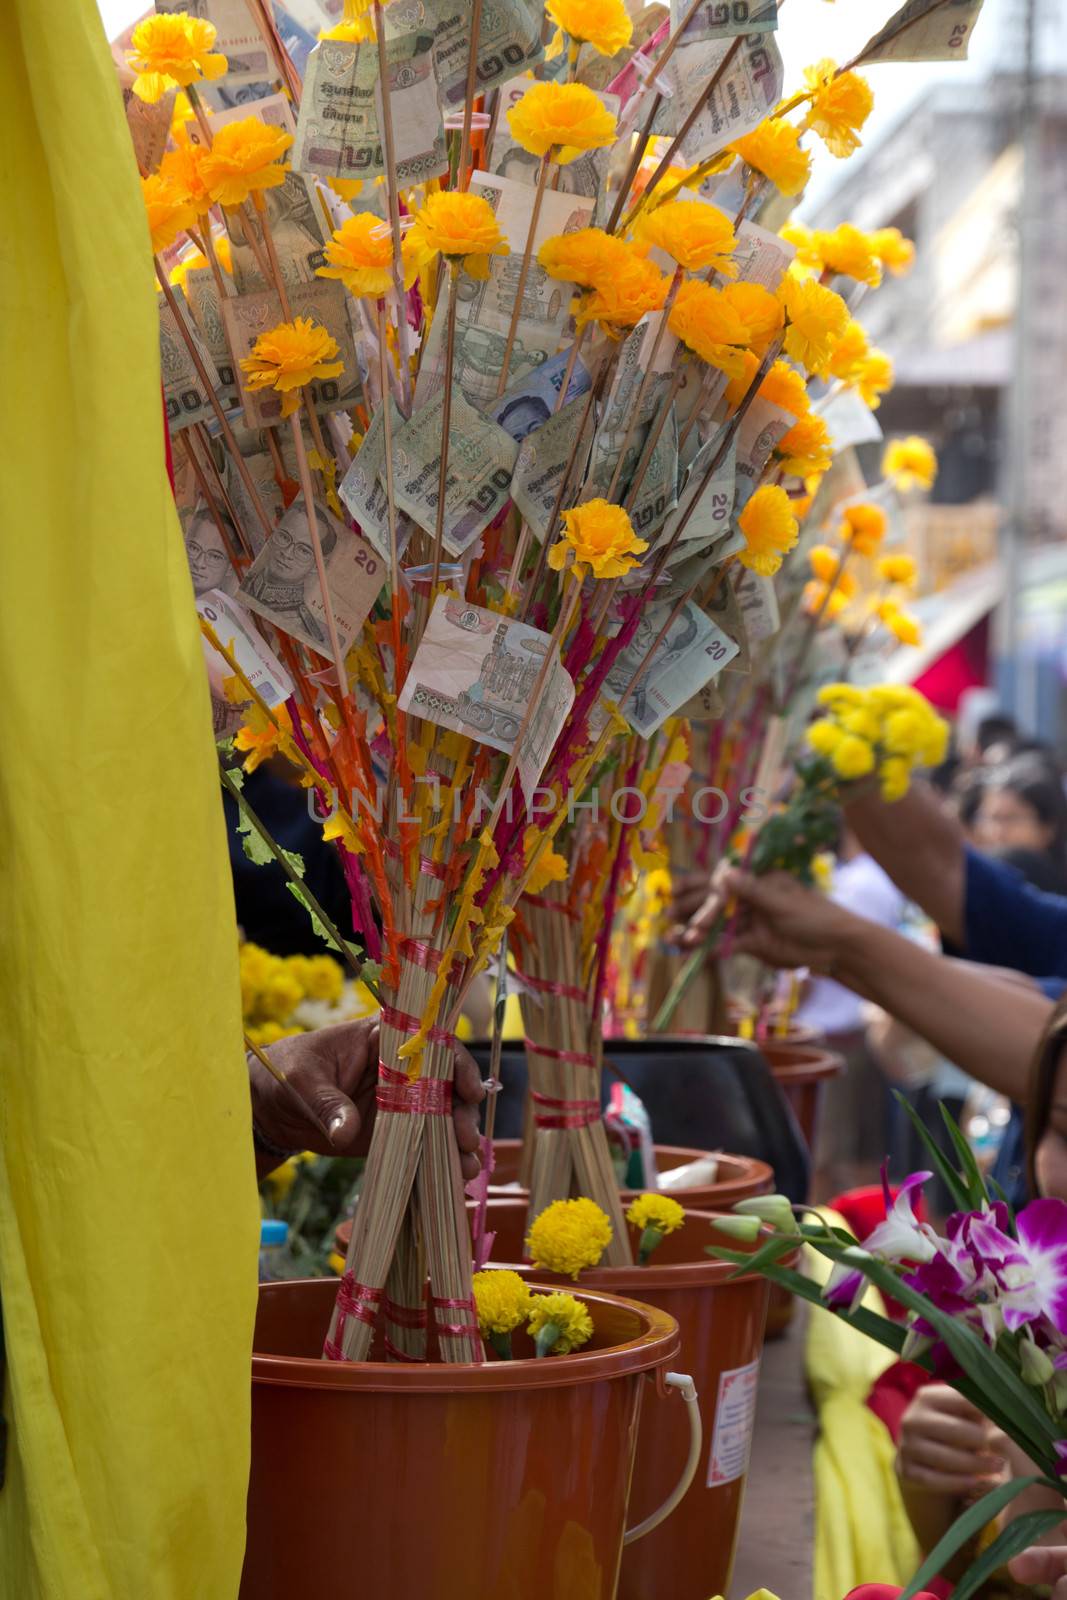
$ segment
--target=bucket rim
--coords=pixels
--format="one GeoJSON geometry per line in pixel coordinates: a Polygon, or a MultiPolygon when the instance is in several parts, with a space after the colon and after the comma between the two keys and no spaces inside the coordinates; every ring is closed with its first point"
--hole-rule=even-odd
{"type": "MultiPolygon", "coordinates": [[[[319,1358],[272,1355],[252,1350],[252,1383],[272,1386],[369,1392],[468,1393],[472,1395],[537,1388],[568,1387],[650,1371],[674,1362],[682,1348],[679,1324],[670,1314],[635,1299],[575,1284],[579,1298],[603,1305],[622,1306],[643,1318],[645,1330],[635,1339],[601,1350],[573,1352],[567,1355],[478,1363],[451,1363],[331,1362],[319,1358]]],[[[336,1279],[280,1280],[260,1285],[260,1295],[292,1292],[326,1285],[336,1291],[336,1279]]],[[[530,1288],[558,1292],[560,1283],[533,1279],[530,1288]]]]}

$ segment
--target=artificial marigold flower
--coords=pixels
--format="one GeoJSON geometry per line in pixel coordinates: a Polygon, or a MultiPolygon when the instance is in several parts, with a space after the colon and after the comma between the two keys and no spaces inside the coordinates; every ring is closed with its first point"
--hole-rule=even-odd
{"type": "Polygon", "coordinates": [[[879,407],[882,395],[892,388],[894,379],[894,367],[891,358],[879,349],[871,349],[867,355],[855,364],[849,377],[850,386],[855,388],[869,408],[873,410],[879,407]]]}
{"type": "Polygon", "coordinates": [[[875,288],[882,280],[882,263],[872,249],[870,238],[851,224],[843,223],[830,232],[820,231],[815,234],[815,245],[825,268],[834,273],[851,277],[875,288]]]}
{"type": "Polygon", "coordinates": [[[472,1280],[475,1305],[480,1330],[485,1337],[508,1335],[525,1320],[530,1311],[532,1298],[528,1285],[518,1273],[504,1269],[489,1269],[475,1273],[472,1280]]]}
{"type": "Polygon", "coordinates": [[[579,330],[588,322],[594,321],[610,334],[617,329],[633,327],[649,312],[663,309],[671,281],[646,258],[634,256],[623,262],[578,302],[575,310],[576,326],[579,330]]]}
{"type": "Polygon", "coordinates": [[[811,108],[804,125],[817,133],[835,157],[846,158],[861,144],[858,134],[873,108],[873,94],[866,80],[853,71],[838,72],[833,60],[825,59],[804,70],[804,77],[811,100],[811,108]]]}
{"type": "Polygon", "coordinates": [[[226,56],[213,52],[217,34],[215,26],[208,21],[178,12],[163,12],[145,17],[134,29],[131,36],[131,49],[126,52],[127,61],[137,74],[132,87],[134,94],[147,103],[156,103],[172,88],[185,87],[202,78],[213,80],[224,74],[227,68],[226,56]]]}
{"type": "Polygon", "coordinates": [[[911,767],[907,761],[898,757],[889,757],[882,761],[879,772],[881,798],[890,804],[903,798],[910,786],[911,767]]]}
{"type": "MultiPolygon", "coordinates": [[[[742,401],[750,388],[760,364],[760,357],[750,350],[742,351],[742,367],[737,377],[731,378],[725,388],[724,395],[730,410],[735,409],[742,401]]],[[[763,393],[763,384],[759,390],[763,393]]]]}
{"type": "Polygon", "coordinates": [[[830,756],[844,735],[838,725],[833,719],[824,717],[816,720],[807,728],[805,737],[808,745],[816,754],[830,756]]]}
{"type": "Polygon", "coordinates": [[[534,1295],[532,1302],[533,1307],[528,1322],[528,1331],[535,1341],[537,1355],[562,1355],[581,1347],[593,1336],[593,1321],[583,1303],[567,1293],[556,1293],[548,1295],[534,1295]]]}
{"type": "Polygon", "coordinates": [[[718,207],[696,200],[666,202],[640,217],[634,232],[639,245],[659,247],[675,260],[678,266],[690,273],[713,268],[722,275],[734,277],[737,269],[730,257],[737,247],[737,239],[730,219],[718,207]]]}
{"type": "Polygon", "coordinates": [[[258,337],[249,357],[240,361],[249,389],[273,388],[283,395],[282,415],[288,417],[297,409],[298,395],[294,392],[318,379],[335,377],[344,370],[342,362],[335,360],[339,347],[327,330],[310,319],[297,316],[292,322],[282,322],[258,337]]]}
{"type": "Polygon", "coordinates": [[[830,761],[837,775],[848,781],[856,780],[867,775],[873,771],[875,766],[875,753],[871,743],[855,734],[846,733],[834,747],[830,755],[830,761]]]}
{"type": "MultiPolygon", "coordinates": [[[[317,269],[317,276],[340,280],[355,297],[380,298],[392,287],[393,241],[391,229],[371,212],[363,212],[346,219],[334,233],[325,248],[327,265],[317,269]]],[[[412,241],[410,229],[401,238],[403,285],[405,290],[411,288],[422,264],[417,240],[412,241]]]]}
{"type": "Polygon", "coordinates": [[[560,165],[567,164],[582,152],[611,145],[616,137],[616,119],[591,88],[579,83],[535,82],[508,113],[507,118],[512,135],[522,149],[542,157],[553,151],[553,157],[560,165]]]}
{"type": "Polygon", "coordinates": [[[173,182],[193,207],[197,215],[204,215],[210,208],[212,203],[203,174],[203,160],[207,152],[206,147],[189,143],[181,143],[164,154],[158,168],[158,175],[173,182]]]}
{"type": "Polygon", "coordinates": [[[691,279],[680,286],[668,318],[668,328],[684,345],[702,360],[733,377],[740,377],[745,370],[744,353],[750,341],[749,329],[739,312],[727,297],[727,291],[715,288],[700,279],[691,279]]]}
{"type": "Polygon", "coordinates": [[[551,279],[589,288],[597,286],[611,273],[632,259],[632,251],[623,241],[599,228],[589,227],[548,238],[536,253],[539,264],[551,279]]]}
{"type": "Polygon", "coordinates": [[[835,292],[814,281],[800,281],[788,274],[779,286],[778,295],[788,318],[784,344],[786,353],[810,372],[820,376],[826,376],[835,343],[842,337],[849,320],[847,305],[835,292]]]}
{"type": "Polygon", "coordinates": [[[620,577],[638,564],[637,557],[648,548],[648,542],[637,537],[625,509],[602,498],[595,498],[563,512],[563,532],[558,542],[548,551],[548,564],[555,570],[561,570],[566,566],[569,554],[573,552],[575,572],[581,577],[588,568],[596,579],[620,577]]]}
{"type": "Polygon", "coordinates": [[[785,491],[776,485],[764,485],[754,492],[737,519],[738,527],[745,537],[746,547],[738,553],[737,560],[747,568],[765,576],[772,576],[780,569],[783,556],[797,544],[798,524],[785,491]]]}
{"type": "Polygon", "coordinates": [[[277,707],[273,720],[254,702],[245,709],[245,721],[234,737],[234,745],[237,750],[247,753],[243,765],[245,772],[252,773],[263,763],[279,753],[287,753],[292,743],[290,717],[284,705],[277,707]]]}
{"type": "Polygon", "coordinates": [[[890,553],[880,558],[877,565],[878,575],[884,582],[910,586],[915,583],[917,576],[917,563],[911,555],[904,553],[890,553]]]}
{"type": "Polygon", "coordinates": [[[802,599],[806,613],[813,616],[833,620],[847,608],[849,598],[839,586],[830,587],[827,583],[813,580],[805,584],[802,599]]]}
{"type": "Polygon", "coordinates": [[[861,502],[845,508],[842,514],[842,521],[839,528],[839,538],[856,553],[862,556],[875,556],[885,536],[888,524],[887,514],[883,507],[873,502],[861,502]]]}
{"type": "Polygon", "coordinates": [[[821,417],[811,414],[803,417],[779,440],[774,452],[787,475],[802,477],[827,470],[832,460],[832,443],[827,425],[821,417]]]}
{"type": "Polygon", "coordinates": [[[762,355],[772,340],[780,333],[784,320],[783,309],[776,296],[759,284],[747,281],[723,286],[724,303],[737,313],[747,330],[749,346],[762,355]]]}
{"type": "MultiPolygon", "coordinates": [[[[560,32],[581,43],[588,43],[601,54],[610,57],[626,47],[631,41],[633,29],[632,20],[622,0],[549,0],[544,10],[560,32]]],[[[550,54],[559,53],[550,49],[550,54]]]]}
{"type": "Polygon", "coordinates": [[[196,211],[182,190],[172,180],[153,174],[141,179],[142,194],[149,225],[153,255],[157,255],[174,242],[177,237],[196,223],[196,211]]]}
{"type": "Polygon", "coordinates": [[[425,263],[438,253],[453,263],[461,260],[469,276],[481,279],[488,278],[490,256],[509,254],[508,242],[500,230],[492,207],[484,197],[456,191],[440,191],[427,196],[421,208],[416,213],[408,235],[412,240],[411,248],[425,263]]]}
{"type": "Polygon", "coordinates": [[[810,401],[805,380],[801,374],[787,362],[780,359],[775,361],[760,386],[759,395],[769,402],[789,412],[798,419],[807,416],[810,411],[810,401]]]}
{"type": "Polygon", "coordinates": [[[811,155],[800,147],[798,130],[785,119],[770,117],[760,124],[749,134],[726,147],[738,156],[751,168],[761,173],[786,196],[797,195],[805,186],[810,175],[811,155]]]}
{"type": "Polygon", "coordinates": [[[920,623],[913,615],[902,610],[893,603],[886,600],[879,608],[879,617],[885,627],[900,643],[910,646],[919,646],[922,641],[922,631],[920,623]]]}
{"type": "Polygon", "coordinates": [[[915,247],[913,242],[905,237],[897,227],[890,227],[876,230],[869,236],[873,251],[889,272],[895,276],[903,275],[910,270],[914,263],[915,255],[915,247]]]}
{"type": "Polygon", "coordinates": [[[779,237],[794,246],[796,253],[791,268],[796,275],[804,277],[821,268],[821,258],[815,243],[816,236],[813,230],[799,223],[791,221],[783,225],[779,230],[779,237]]]}
{"type": "Polygon", "coordinates": [[[609,1217],[594,1201],[585,1198],[554,1201],[540,1213],[531,1226],[526,1239],[526,1249],[534,1266],[576,1279],[582,1269],[596,1266],[612,1239],[613,1231],[609,1217]]]}
{"type": "Polygon", "coordinates": [[[360,0],[360,4],[351,6],[352,11],[359,14],[349,16],[346,9],[346,18],[330,28],[319,32],[319,41],[325,40],[357,43],[372,42],[376,37],[374,22],[372,0],[360,0]]]}
{"type": "Polygon", "coordinates": [[[828,545],[819,543],[811,547],[808,553],[809,563],[814,577],[824,583],[833,583],[838,576],[841,568],[842,553],[828,545]]]}
{"type": "Polygon", "coordinates": [[[892,441],[887,447],[882,460],[882,471],[902,492],[917,487],[927,490],[931,488],[937,473],[937,457],[928,441],[918,436],[910,436],[904,439],[892,441]]]}
{"type": "Polygon", "coordinates": [[[638,1263],[643,1265],[665,1236],[678,1230],[685,1224],[685,1212],[683,1206],[668,1195],[657,1192],[643,1194],[634,1199],[625,1213],[627,1221],[641,1232],[638,1247],[638,1263]]]}
{"type": "Polygon", "coordinates": [[[865,330],[857,320],[850,318],[840,337],[834,344],[828,367],[829,375],[844,380],[848,379],[856,365],[867,355],[869,347],[868,337],[865,330]]]}
{"type": "Polygon", "coordinates": [[[567,860],[563,855],[553,850],[550,845],[536,854],[538,844],[543,837],[542,830],[533,825],[526,829],[524,836],[524,867],[528,867],[531,860],[537,859],[532,871],[525,881],[525,894],[540,894],[552,883],[565,882],[569,874],[567,860]]]}
{"type": "Polygon", "coordinates": [[[256,115],[220,127],[202,161],[203,180],[212,201],[231,208],[240,206],[251,194],[283,184],[288,167],[279,160],[293,143],[293,136],[283,129],[270,126],[256,115]]]}

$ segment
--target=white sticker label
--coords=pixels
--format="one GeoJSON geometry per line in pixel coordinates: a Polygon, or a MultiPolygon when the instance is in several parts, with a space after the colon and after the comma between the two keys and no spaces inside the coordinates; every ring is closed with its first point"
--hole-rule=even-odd
{"type": "Polygon", "coordinates": [[[706,1484],[709,1488],[728,1484],[743,1476],[748,1468],[755,1418],[760,1362],[757,1360],[745,1366],[723,1372],[720,1377],[706,1484]]]}

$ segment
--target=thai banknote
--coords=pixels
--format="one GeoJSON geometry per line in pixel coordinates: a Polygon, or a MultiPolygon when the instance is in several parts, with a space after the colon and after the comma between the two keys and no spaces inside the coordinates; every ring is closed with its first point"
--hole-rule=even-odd
{"type": "Polygon", "coordinates": [[[739,606],[748,644],[751,650],[778,632],[780,624],[780,614],[773,579],[738,565],[732,575],[733,592],[739,606]]]}
{"type": "Polygon", "coordinates": [[[227,58],[227,72],[213,82],[234,88],[237,80],[269,81],[277,77],[277,70],[267,42],[246,0],[157,0],[156,12],[179,11],[211,22],[217,30],[217,39],[213,48],[227,58]]]}
{"type": "Polygon", "coordinates": [[[693,461],[678,499],[677,509],[665,523],[660,542],[667,543],[680,525],[679,549],[697,542],[710,544],[728,536],[731,526],[736,484],[736,444],[732,442],[724,457],[709,478],[708,471],[720,448],[720,439],[714,437],[702,445],[693,461]]]}
{"type": "MultiPolygon", "coordinates": [[[[540,6],[521,0],[484,0],[479,28],[476,73],[476,93],[483,93],[536,66],[543,58],[541,28],[543,13],[540,6]]],[[[462,0],[396,0],[387,11],[389,29],[396,32],[432,33],[434,70],[446,108],[459,108],[465,99],[471,34],[471,7],[462,0]]]]}
{"type": "Polygon", "coordinates": [[[711,721],[720,720],[724,711],[724,701],[714,682],[709,681],[679,708],[678,715],[690,722],[711,721]]]}
{"type": "Polygon", "coordinates": [[[686,163],[699,164],[755,128],[779,104],[783,82],[783,62],[772,34],[750,34],[737,39],[680,45],[662,73],[673,92],[662,100],[653,131],[674,137],[700,100],[703,106],[680,146],[681,157],[686,163]],[[708,84],[723,67],[730,52],[734,52],[711,94],[704,100],[708,84]]]}
{"type": "MultiPolygon", "coordinates": [[[[325,40],[311,53],[292,156],[295,169],[312,177],[373,179],[385,173],[385,156],[381,125],[381,98],[377,44],[325,40]]],[[[391,112],[398,180],[409,185],[422,183],[447,171],[448,162],[434,71],[431,34],[423,31],[387,41],[391,112]]]]}
{"type": "Polygon", "coordinates": [[[399,709],[510,755],[518,747],[518,769],[524,792],[529,796],[539,779],[575,697],[574,684],[557,657],[552,660],[540,688],[534,693],[551,640],[547,633],[459,599],[441,595],[436,601],[398,701],[399,709]]]}
{"type": "MultiPolygon", "coordinates": [[[[511,484],[511,495],[522,516],[526,519],[538,539],[542,541],[556,532],[552,521],[565,471],[571,459],[586,410],[585,398],[577,398],[525,437],[520,445],[511,484]]],[[[573,482],[580,482],[583,462],[577,459],[573,482]]],[[[588,453],[591,429],[587,421],[585,432],[585,453],[588,453]]]]}
{"type": "Polygon", "coordinates": [[[198,374],[186,340],[191,340],[197,351],[209,382],[216,391],[219,387],[219,375],[198,330],[180,296],[175,296],[176,314],[160,291],[157,297],[159,316],[160,359],[166,416],[171,433],[215,416],[210,396],[198,374]]]}
{"type": "Polygon", "coordinates": [[[241,549],[238,534],[228,513],[215,496],[218,517],[222,524],[221,531],[215,514],[204,499],[198,498],[192,506],[179,507],[179,516],[194,593],[197,597],[215,588],[229,595],[236,594],[239,578],[232,565],[226,541],[233,550],[241,549]]]}
{"type": "MultiPolygon", "coordinates": [[[[243,602],[274,625],[324,656],[332,655],[327,618],[304,499],[302,495],[295,500],[244,577],[239,592],[243,602]]],[[[331,607],[341,653],[346,653],[368,615],[388,575],[384,561],[368,541],[345,525],[324,506],[316,503],[316,516],[331,607]]]]}
{"type": "Polygon", "coordinates": [[[124,109],[138,167],[143,174],[155,171],[166,149],[176,92],[170,89],[159,101],[150,104],[140,99],[132,90],[133,73],[124,64],[120,72],[124,109]]]}
{"type": "Polygon", "coordinates": [[[983,0],[908,0],[868,43],[861,55],[865,65],[889,61],[919,62],[967,59],[970,36],[982,7],[983,0]]]}
{"type": "Polygon", "coordinates": [[[737,644],[691,600],[686,602],[671,621],[663,638],[655,643],[673,611],[673,603],[667,600],[646,606],[632,641],[620,653],[604,681],[604,694],[610,698],[626,697],[620,708],[632,729],[645,738],[652,734],[737,654],[737,644]],[[638,685],[626,695],[627,687],[640,669],[645,669],[638,685]]]}
{"type": "MultiPolygon", "coordinates": [[[[536,185],[541,164],[540,158],[523,149],[513,138],[507,114],[518,105],[534,84],[533,79],[525,78],[505,84],[501,90],[489,167],[491,172],[516,182],[536,185]]],[[[558,169],[557,192],[583,196],[595,200],[601,191],[615,152],[614,143],[599,150],[584,152],[558,169]]],[[[617,97],[603,92],[600,97],[606,108],[616,115],[619,105],[617,97]]]]}
{"type": "MultiPolygon", "coordinates": [[[[476,280],[461,272],[458,283],[457,332],[453,377],[469,401],[482,408],[496,399],[533,207],[534,189],[496,174],[478,172],[471,182],[470,192],[485,198],[496,214],[497,223],[510,245],[509,255],[492,257],[488,280],[476,280]]],[[[535,259],[538,248],[549,236],[586,227],[592,214],[591,200],[548,191],[544,195],[511,352],[505,389],[510,388],[546,363],[563,341],[573,295],[571,286],[550,279],[535,259]]],[[[422,406],[440,386],[444,378],[446,296],[440,296],[420,366],[415,399],[422,406]]]]}
{"type": "Polygon", "coordinates": [[[812,410],[826,423],[835,453],[851,445],[876,442],[883,438],[883,432],[872,410],[854,389],[844,389],[836,392],[832,391],[814,404],[812,410]]]}
{"type": "Polygon", "coordinates": [[[737,646],[737,652],[726,665],[726,670],[747,675],[751,670],[751,650],[739,599],[736,595],[729,574],[723,580],[709,587],[702,595],[702,609],[737,646]]]}
{"type": "MultiPolygon", "coordinates": [[[[362,401],[362,388],[347,296],[340,283],[321,279],[311,283],[294,285],[288,291],[293,317],[306,317],[325,328],[338,344],[337,360],[343,363],[343,371],[335,377],[315,381],[309,389],[316,412],[348,409],[362,401]]],[[[277,295],[269,289],[227,298],[222,304],[222,313],[232,351],[238,362],[249,354],[259,335],[282,321],[282,308],[277,295]]],[[[247,424],[252,428],[275,426],[281,419],[282,398],[274,389],[249,390],[239,366],[237,375],[247,424]]]]}
{"type": "Polygon", "coordinates": [[[239,398],[237,379],[227,339],[217,284],[210,267],[190,269],[186,276],[184,293],[189,309],[218,373],[219,379],[219,397],[224,407],[230,409],[238,404],[239,398]]]}
{"type": "MultiPolygon", "coordinates": [[[[196,604],[197,612],[213,629],[221,645],[229,651],[257,693],[274,710],[293,694],[293,685],[285,668],[259,634],[253,618],[239,602],[219,588],[198,594],[196,604]]],[[[211,696],[214,734],[217,740],[232,735],[245,719],[244,709],[228,700],[224,686],[234,675],[228,662],[202,634],[201,639],[211,696]]]]}
{"type": "Polygon", "coordinates": [[[657,415],[670,383],[677,349],[677,340],[666,330],[659,336],[661,313],[653,313],[639,324],[626,339],[619,354],[608,395],[598,426],[593,456],[592,485],[597,494],[607,494],[624,443],[627,455],[618,481],[623,488],[628,485],[652,420],[657,415]],[[647,373],[649,379],[638,410],[637,401],[647,373]]]}
{"type": "MultiPolygon", "coordinates": [[[[559,403],[559,395],[571,356],[571,348],[558,353],[505,392],[502,397],[485,408],[485,414],[502,427],[519,443],[534,430],[544,425],[556,410],[559,403]]],[[[589,370],[578,356],[574,363],[566,394],[566,404],[589,391],[591,380],[589,370]]]]}
{"type": "Polygon", "coordinates": [[[769,230],[747,220],[739,225],[737,232],[738,245],[732,258],[737,270],[736,281],[755,283],[772,292],[776,291],[796,254],[796,247],[769,230]]]}
{"type": "MultiPolygon", "coordinates": [[[[454,387],[451,408],[443,532],[444,545],[451,555],[458,556],[470,547],[509,499],[512,473],[518,450],[515,440],[498,425],[475,411],[454,387]]],[[[441,453],[444,395],[442,388],[426,406],[418,408],[394,438],[394,483],[397,504],[431,535],[436,529],[441,453]]]]}
{"type": "Polygon", "coordinates": [[[739,425],[736,436],[737,468],[736,510],[741,510],[757,486],[772,452],[783,436],[791,430],[797,420],[792,413],[757,395],[739,425]]]}
{"type": "Polygon", "coordinates": [[[576,79],[599,93],[611,88],[614,81],[669,18],[669,11],[665,5],[654,3],[644,6],[633,15],[633,32],[629,44],[611,56],[604,56],[591,45],[583,45],[579,53],[576,74],[576,79]]]}
{"type": "MultiPolygon", "coordinates": [[[[703,0],[685,32],[686,43],[697,43],[714,39],[730,38],[743,34],[771,33],[777,29],[777,0],[703,0]]],[[[687,0],[671,0],[671,23],[674,30],[680,27],[689,8],[687,0]]]]}
{"type": "MultiPolygon", "coordinates": [[[[647,460],[637,490],[627,489],[626,504],[632,524],[637,534],[651,545],[677,502],[678,460],[678,432],[675,413],[672,407],[647,460]]],[[[652,430],[637,430],[647,434],[652,430]]]]}

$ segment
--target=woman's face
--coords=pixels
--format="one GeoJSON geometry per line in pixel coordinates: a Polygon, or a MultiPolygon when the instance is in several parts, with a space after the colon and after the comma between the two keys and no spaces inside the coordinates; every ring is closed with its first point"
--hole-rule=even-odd
{"type": "Polygon", "coordinates": [[[983,795],[977,818],[976,835],[981,848],[994,849],[1025,849],[1040,851],[1047,849],[1052,842],[1053,828],[1041,820],[1034,808],[1018,794],[1007,788],[994,786],[988,789],[983,795]]]}
{"type": "Polygon", "coordinates": [[[1053,1085],[1046,1127],[1038,1143],[1035,1155],[1035,1169],[1040,1194],[1067,1200],[1067,1047],[1061,1050],[1053,1085]]]}

